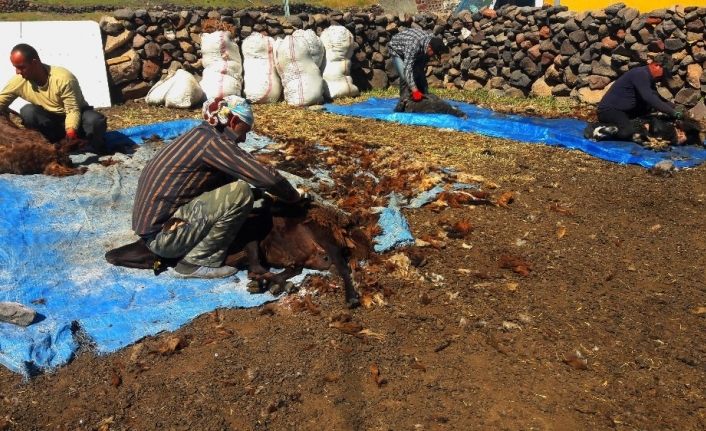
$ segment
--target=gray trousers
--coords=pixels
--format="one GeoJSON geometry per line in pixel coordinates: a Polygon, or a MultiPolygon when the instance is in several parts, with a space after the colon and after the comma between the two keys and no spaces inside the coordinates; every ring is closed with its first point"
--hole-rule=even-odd
{"type": "MultiPolygon", "coordinates": [[[[22,119],[22,122],[25,127],[39,131],[48,141],[55,143],[65,137],[65,115],[49,112],[39,105],[27,104],[21,108],[19,113],[22,119]]],[[[102,149],[104,145],[104,136],[107,129],[106,117],[102,114],[90,108],[81,112],[81,121],[78,132],[79,136],[88,140],[97,149],[102,149]]]]}
{"type": "Polygon", "coordinates": [[[177,258],[183,256],[182,260],[195,265],[211,267],[220,267],[225,259],[227,251],[253,206],[253,194],[247,182],[238,180],[198,196],[178,209],[167,224],[167,228],[158,233],[156,237],[147,243],[147,247],[156,254],[165,258],[177,258]],[[171,224],[174,229],[168,229],[171,224]]]}

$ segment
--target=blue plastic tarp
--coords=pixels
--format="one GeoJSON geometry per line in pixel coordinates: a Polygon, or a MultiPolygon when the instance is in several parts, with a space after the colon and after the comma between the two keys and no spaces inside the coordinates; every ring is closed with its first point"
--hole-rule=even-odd
{"type": "MultiPolygon", "coordinates": [[[[108,146],[138,144],[135,154],[111,156],[118,163],[105,167],[99,164],[87,164],[89,170],[83,175],[60,178],[37,175],[0,175],[0,204],[4,213],[0,221],[0,302],[19,302],[39,312],[35,323],[26,328],[0,322],[0,363],[13,371],[28,375],[57,367],[70,361],[79,347],[75,331],[81,331],[98,353],[110,353],[150,335],[177,329],[197,316],[220,307],[252,307],[274,299],[270,294],[252,295],[246,292],[247,278],[244,270],[228,280],[188,280],[177,278],[168,272],[156,277],[149,271],[110,266],[104,259],[105,251],[136,240],[130,228],[131,210],[140,169],[158,149],[147,142],[156,136],[163,140],[173,139],[198,124],[199,120],[186,119],[135,127],[109,132],[106,137],[108,146]]],[[[382,232],[375,240],[375,251],[382,252],[414,243],[414,239],[400,207],[418,208],[434,199],[445,188],[437,186],[406,203],[391,195],[387,207],[381,209],[379,222],[382,232]]],[[[249,151],[267,151],[266,146],[272,143],[268,138],[251,133],[241,146],[249,151]]],[[[327,171],[316,171],[316,182],[333,183],[327,171]]],[[[282,172],[294,184],[316,187],[303,179],[282,172]]],[[[469,184],[453,184],[454,188],[477,187],[469,184]]],[[[299,283],[311,270],[292,280],[299,283]]],[[[81,155],[73,160],[81,164],[81,155]]]]}
{"type": "Polygon", "coordinates": [[[387,206],[380,209],[380,215],[378,220],[378,224],[381,229],[381,233],[374,238],[374,250],[378,253],[413,244],[415,239],[412,234],[407,221],[400,209],[398,198],[394,193],[389,196],[387,206]]]}
{"type": "Polygon", "coordinates": [[[169,140],[174,138],[189,130],[202,122],[202,120],[190,119],[182,119],[152,124],[135,126],[113,131],[106,132],[105,140],[108,146],[114,146],[122,144],[141,144],[155,136],[162,140],[169,140]]]}
{"type": "Polygon", "coordinates": [[[631,142],[608,141],[596,142],[584,138],[582,133],[587,123],[574,119],[549,119],[500,114],[493,111],[470,104],[452,101],[451,103],[468,115],[467,119],[441,114],[397,113],[393,111],[397,99],[383,99],[371,98],[366,101],[351,105],[326,104],[327,111],[337,114],[376,119],[406,124],[444,128],[530,143],[539,143],[579,150],[596,157],[613,162],[625,164],[634,164],[649,168],[664,160],[672,161],[675,168],[683,168],[694,167],[706,161],[706,148],[689,146],[672,148],[668,151],[653,151],[631,142]]]}
{"type": "MultiPolygon", "coordinates": [[[[105,251],[136,240],[130,226],[132,204],[140,169],[156,150],[153,144],[138,146],[134,154],[111,156],[120,163],[105,167],[97,163],[89,164],[86,174],[60,178],[37,175],[0,175],[0,206],[4,214],[0,219],[0,302],[19,302],[39,312],[39,320],[26,328],[0,322],[0,363],[12,370],[27,375],[64,364],[70,360],[78,347],[74,331],[78,328],[90,341],[98,353],[113,352],[146,336],[176,329],[199,315],[220,307],[252,307],[274,299],[270,294],[252,295],[246,291],[247,278],[244,271],[225,280],[188,280],[177,278],[170,271],[155,277],[151,271],[111,266],[104,259],[105,251]]],[[[109,144],[129,142],[139,143],[155,135],[169,139],[180,134],[199,123],[191,119],[116,131],[109,135],[109,144]]],[[[272,141],[250,134],[244,148],[258,149],[272,141]]]]}

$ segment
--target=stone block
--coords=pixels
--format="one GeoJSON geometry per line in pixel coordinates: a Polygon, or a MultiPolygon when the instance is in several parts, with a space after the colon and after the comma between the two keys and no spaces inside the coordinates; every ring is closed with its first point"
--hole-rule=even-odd
{"type": "Polygon", "coordinates": [[[4,322],[22,326],[28,326],[33,323],[36,317],[36,312],[32,309],[22,304],[14,302],[0,302],[0,322],[4,322]]]}

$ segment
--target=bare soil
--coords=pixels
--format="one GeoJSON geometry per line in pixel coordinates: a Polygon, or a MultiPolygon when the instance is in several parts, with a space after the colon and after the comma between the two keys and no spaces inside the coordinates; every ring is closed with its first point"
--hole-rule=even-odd
{"type": "MultiPolygon", "coordinates": [[[[293,296],[257,309],[223,309],[201,316],[178,331],[145,339],[107,357],[84,352],[60,370],[27,380],[0,368],[0,430],[447,430],[706,430],[706,236],[706,167],[659,175],[640,167],[618,165],[561,148],[484,138],[473,135],[348,118],[277,105],[257,108],[257,130],[285,144],[324,144],[334,148],[328,157],[368,145],[374,154],[400,154],[400,163],[420,162],[439,167],[451,167],[483,178],[483,187],[504,205],[436,205],[405,211],[415,236],[430,244],[379,256],[363,274],[368,307],[347,311],[337,279],[311,281],[310,296],[293,296]],[[459,232],[447,228],[462,221],[472,227],[459,232]]],[[[125,108],[113,108],[114,128],[126,117],[125,108]]],[[[153,114],[166,117],[173,114],[163,110],[153,114]]]]}

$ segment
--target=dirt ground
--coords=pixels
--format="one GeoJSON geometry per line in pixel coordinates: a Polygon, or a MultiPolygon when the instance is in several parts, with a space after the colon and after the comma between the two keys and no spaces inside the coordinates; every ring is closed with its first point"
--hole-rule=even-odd
{"type": "MultiPolygon", "coordinates": [[[[398,154],[400,163],[453,168],[476,177],[499,205],[433,205],[405,212],[415,237],[425,239],[418,246],[379,256],[363,276],[368,307],[347,311],[337,279],[318,280],[310,297],[293,296],[257,309],[223,309],[201,316],[178,331],[145,339],[112,355],[99,356],[83,351],[65,368],[27,380],[0,368],[0,430],[609,430],[706,430],[706,220],[706,167],[663,175],[635,166],[621,166],[566,149],[486,138],[460,133],[348,118],[278,106],[257,107],[257,130],[285,144],[332,146],[325,163],[333,165],[348,152],[367,147],[372,158],[398,154]],[[463,221],[467,229],[447,229],[463,221]]],[[[131,115],[120,107],[110,111],[114,128],[131,115]]],[[[174,114],[142,108],[159,117],[174,114]]]]}

